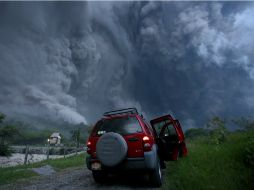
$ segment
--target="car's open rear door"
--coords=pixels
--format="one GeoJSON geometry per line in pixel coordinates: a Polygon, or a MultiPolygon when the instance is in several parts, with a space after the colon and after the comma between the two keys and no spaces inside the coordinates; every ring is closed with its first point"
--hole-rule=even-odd
{"type": "Polygon", "coordinates": [[[150,122],[152,126],[156,133],[156,141],[158,146],[158,150],[160,158],[161,159],[165,161],[173,160],[177,160],[178,159],[179,151],[179,144],[181,137],[181,133],[178,129],[178,126],[176,120],[174,120],[171,115],[167,115],[151,120],[150,122]]]}

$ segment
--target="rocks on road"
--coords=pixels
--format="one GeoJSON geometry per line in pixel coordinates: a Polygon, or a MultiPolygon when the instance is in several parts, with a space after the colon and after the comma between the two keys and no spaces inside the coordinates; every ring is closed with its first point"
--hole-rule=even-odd
{"type": "Polygon", "coordinates": [[[88,190],[101,189],[123,190],[132,189],[155,189],[148,186],[148,182],[144,175],[123,174],[115,176],[111,176],[107,184],[98,184],[94,182],[91,171],[85,168],[70,169],[59,172],[53,173],[48,176],[41,176],[32,178],[18,182],[14,184],[10,184],[5,186],[0,186],[1,190],[46,190],[44,189],[51,190],[79,190],[90,189],[88,190]]]}

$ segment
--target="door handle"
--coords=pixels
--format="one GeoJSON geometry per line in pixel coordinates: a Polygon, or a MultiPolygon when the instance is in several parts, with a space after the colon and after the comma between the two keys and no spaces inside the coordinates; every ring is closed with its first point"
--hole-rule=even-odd
{"type": "Polygon", "coordinates": [[[137,138],[129,138],[128,141],[131,142],[135,142],[140,140],[137,138]]]}

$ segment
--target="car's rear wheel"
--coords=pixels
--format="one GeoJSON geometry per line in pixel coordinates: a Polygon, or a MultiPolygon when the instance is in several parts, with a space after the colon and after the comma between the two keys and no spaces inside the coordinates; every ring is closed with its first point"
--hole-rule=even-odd
{"type": "Polygon", "coordinates": [[[94,182],[101,183],[105,183],[107,180],[108,175],[107,174],[105,171],[99,171],[93,170],[92,172],[94,180],[96,181],[94,182]]]}
{"type": "Polygon", "coordinates": [[[155,169],[152,171],[151,172],[149,176],[150,180],[152,186],[156,187],[160,187],[162,184],[162,174],[160,164],[160,162],[158,161],[155,169]]]}

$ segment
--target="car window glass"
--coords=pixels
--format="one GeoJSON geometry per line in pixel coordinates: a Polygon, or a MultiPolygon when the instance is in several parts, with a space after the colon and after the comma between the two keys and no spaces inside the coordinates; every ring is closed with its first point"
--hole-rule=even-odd
{"type": "Polygon", "coordinates": [[[117,118],[101,120],[102,121],[98,122],[94,129],[96,134],[97,135],[99,136],[107,132],[113,132],[118,133],[124,135],[131,134],[135,133],[142,132],[141,126],[140,125],[136,117],[120,117],[122,118],[117,118]]]}
{"type": "Polygon", "coordinates": [[[178,136],[176,130],[173,125],[174,124],[170,124],[166,126],[164,132],[163,130],[163,134],[160,134],[160,137],[167,139],[171,141],[175,141],[178,140],[178,136]]]}
{"type": "Polygon", "coordinates": [[[169,136],[170,134],[168,127],[166,127],[162,135],[165,136],[169,136]]]}
{"type": "Polygon", "coordinates": [[[162,128],[165,124],[170,122],[170,120],[164,120],[159,122],[158,122],[154,124],[153,123],[154,128],[156,131],[157,135],[159,135],[162,129],[162,128]]]}
{"type": "Polygon", "coordinates": [[[149,129],[152,135],[153,134],[154,136],[154,131],[152,127],[149,125],[148,124],[149,128],[149,129]]]}
{"type": "Polygon", "coordinates": [[[165,137],[167,132],[167,136],[176,136],[177,134],[175,129],[173,125],[174,124],[169,124],[166,128],[165,133],[165,137]]]}
{"type": "Polygon", "coordinates": [[[145,121],[145,125],[146,125],[148,130],[151,135],[154,134],[153,131],[153,130],[149,124],[145,121]]]}

